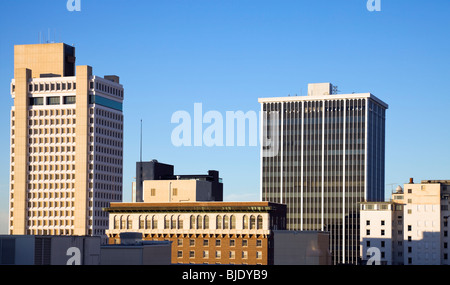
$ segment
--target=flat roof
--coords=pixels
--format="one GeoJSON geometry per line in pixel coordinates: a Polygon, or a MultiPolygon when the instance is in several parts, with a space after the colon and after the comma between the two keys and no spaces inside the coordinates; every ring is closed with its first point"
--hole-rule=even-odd
{"type": "Polygon", "coordinates": [[[262,98],[258,98],[258,103],[267,103],[288,102],[312,101],[332,100],[353,99],[364,99],[368,98],[372,99],[387,109],[389,107],[388,104],[383,101],[370,93],[355,93],[351,94],[335,94],[329,95],[307,96],[300,96],[278,97],[262,98]]]}
{"type": "Polygon", "coordinates": [[[147,203],[143,202],[129,203],[119,203],[110,203],[110,207],[103,208],[103,210],[110,213],[119,212],[265,212],[277,210],[285,210],[287,205],[269,202],[187,202],[147,203]]]}

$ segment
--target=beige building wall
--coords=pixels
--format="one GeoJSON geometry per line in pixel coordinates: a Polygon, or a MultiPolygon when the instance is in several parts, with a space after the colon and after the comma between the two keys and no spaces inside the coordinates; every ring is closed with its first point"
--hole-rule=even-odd
{"type": "Polygon", "coordinates": [[[11,136],[11,159],[10,182],[10,227],[13,234],[25,234],[26,228],[27,176],[28,151],[27,147],[28,127],[28,82],[31,77],[31,70],[24,68],[16,68],[14,73],[15,79],[14,96],[14,108],[12,111],[11,136]]]}
{"type": "Polygon", "coordinates": [[[437,265],[441,264],[440,256],[441,244],[441,189],[440,184],[404,184],[404,191],[405,204],[404,213],[404,264],[425,265],[437,265]]]}
{"type": "Polygon", "coordinates": [[[74,66],[74,48],[63,44],[41,44],[35,45],[15,46],[15,62],[14,77],[11,82],[11,95],[14,100],[14,105],[11,109],[11,120],[9,232],[13,234],[58,235],[103,235],[108,226],[108,215],[101,209],[111,202],[122,201],[123,119],[122,111],[123,91],[118,76],[108,76],[104,78],[93,76],[91,66],[74,66]]]}
{"type": "Polygon", "coordinates": [[[65,55],[64,48],[65,44],[61,43],[53,43],[51,44],[16,45],[14,48],[14,65],[16,69],[25,68],[30,69],[32,73],[31,77],[36,78],[40,77],[41,74],[56,74],[64,77],[64,67],[66,62],[74,63],[76,58],[69,58],[65,55]]]}
{"type": "MultiPolygon", "coordinates": [[[[376,235],[380,230],[379,226],[372,228],[373,224],[379,224],[379,220],[386,220],[385,224],[392,225],[390,240],[392,247],[391,263],[395,265],[444,265],[449,264],[449,231],[448,219],[450,215],[450,180],[425,180],[420,183],[413,183],[412,178],[410,183],[404,184],[404,188],[398,187],[396,192],[392,194],[391,202],[379,203],[372,203],[366,202],[361,204],[361,247],[365,246],[364,242],[369,239],[373,246],[381,237],[376,235]],[[380,205],[390,205],[389,210],[380,211],[380,205]],[[370,229],[370,235],[368,235],[367,229],[370,229]],[[375,228],[375,235],[371,234],[375,228]],[[365,224],[368,220],[370,225],[365,224]]],[[[362,258],[367,259],[363,254],[362,258]]]]}
{"type": "Polygon", "coordinates": [[[88,164],[88,143],[89,131],[88,127],[89,121],[88,122],[89,116],[88,112],[89,108],[89,80],[92,75],[92,68],[89,66],[76,66],[76,80],[77,84],[76,95],[76,112],[77,116],[76,141],[77,149],[75,159],[75,204],[74,227],[74,235],[85,235],[89,232],[87,228],[89,217],[88,208],[88,174],[87,170],[88,164]]]}
{"type": "Polygon", "coordinates": [[[210,182],[197,180],[145,180],[143,183],[144,202],[149,203],[178,202],[194,202],[202,199],[208,197],[210,188],[210,182]]]}

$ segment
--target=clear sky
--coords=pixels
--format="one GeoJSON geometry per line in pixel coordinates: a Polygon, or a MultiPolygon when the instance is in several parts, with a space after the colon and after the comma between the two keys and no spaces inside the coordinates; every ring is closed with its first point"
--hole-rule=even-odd
{"type": "Polygon", "coordinates": [[[135,162],[139,160],[139,140],[140,120],[143,119],[143,160],[154,160],[175,165],[175,172],[181,174],[204,174],[210,169],[219,170],[224,182],[224,198],[229,201],[259,201],[259,146],[227,147],[175,147],[171,141],[171,133],[177,125],[170,122],[172,114],[181,109],[193,115],[194,103],[202,103],[203,112],[213,110],[225,115],[226,111],[259,111],[258,98],[306,94],[308,83],[329,82],[339,86],[340,93],[370,92],[388,103],[386,142],[386,193],[414,177],[416,182],[423,179],[450,179],[450,94],[449,90],[450,70],[450,0],[421,1],[417,0],[381,0],[381,12],[368,12],[365,0],[257,0],[163,0],[159,1],[81,0],[81,11],[69,12],[66,7],[67,0],[0,1],[0,142],[0,233],[7,233],[8,206],[10,109],[13,103],[8,87],[13,76],[13,46],[17,44],[36,44],[41,39],[72,44],[76,47],[77,65],[91,65],[96,76],[117,74],[125,88],[124,117],[124,201],[131,201],[131,183],[135,174],[135,162]]]}

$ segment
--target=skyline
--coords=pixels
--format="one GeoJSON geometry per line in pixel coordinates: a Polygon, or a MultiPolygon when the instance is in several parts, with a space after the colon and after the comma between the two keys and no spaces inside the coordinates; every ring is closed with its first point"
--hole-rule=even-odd
{"type": "Polygon", "coordinates": [[[125,89],[124,110],[124,165],[123,202],[131,201],[131,183],[135,174],[135,164],[139,159],[139,121],[143,119],[143,161],[155,160],[175,165],[175,173],[203,173],[210,169],[218,170],[224,181],[224,201],[259,201],[259,146],[229,147],[174,147],[170,136],[176,125],[170,122],[172,114],[182,109],[194,115],[194,103],[202,103],[204,112],[215,110],[224,115],[226,111],[259,111],[258,98],[306,95],[307,83],[330,82],[338,86],[341,93],[370,92],[389,104],[386,123],[386,199],[398,184],[402,186],[412,177],[417,181],[424,179],[450,179],[448,168],[450,132],[447,126],[446,105],[450,100],[443,89],[450,73],[447,68],[449,55],[446,49],[449,43],[447,14],[450,4],[443,1],[421,5],[419,1],[382,1],[381,12],[368,12],[365,1],[288,1],[281,5],[272,1],[251,1],[244,3],[236,1],[218,2],[154,1],[133,6],[122,1],[87,2],[82,0],[81,12],[67,12],[65,0],[57,4],[52,1],[18,1],[1,3],[0,29],[3,36],[0,42],[0,87],[3,91],[0,130],[3,135],[0,142],[0,233],[7,233],[9,177],[9,111],[13,103],[8,86],[13,76],[13,45],[39,43],[39,33],[54,32],[57,42],[74,43],[77,50],[77,65],[88,64],[94,67],[93,73],[102,76],[115,72],[120,77],[125,89]],[[38,23],[29,20],[13,25],[9,24],[19,10],[29,19],[36,15],[42,16],[38,23]],[[111,16],[114,23],[107,24],[111,16]]]}

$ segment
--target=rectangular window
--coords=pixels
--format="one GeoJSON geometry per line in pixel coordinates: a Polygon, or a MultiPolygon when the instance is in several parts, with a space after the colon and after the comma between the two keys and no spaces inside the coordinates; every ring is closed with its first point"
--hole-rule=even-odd
{"type": "Polygon", "coordinates": [[[43,105],[43,97],[32,97],[31,99],[30,97],[30,102],[29,102],[31,106],[36,105],[43,105]]]}
{"type": "Polygon", "coordinates": [[[76,102],[76,96],[64,96],[63,99],[63,104],[75,104],[76,102]]]}
{"type": "Polygon", "coordinates": [[[60,103],[60,97],[58,96],[54,96],[52,97],[47,97],[47,105],[59,105],[60,103]]]}

